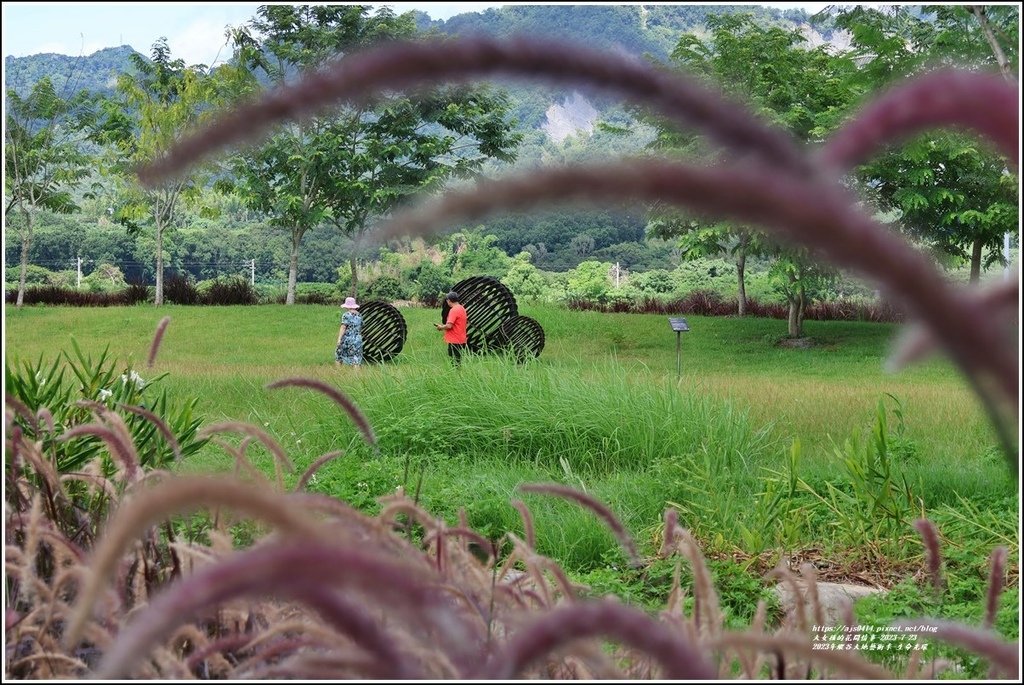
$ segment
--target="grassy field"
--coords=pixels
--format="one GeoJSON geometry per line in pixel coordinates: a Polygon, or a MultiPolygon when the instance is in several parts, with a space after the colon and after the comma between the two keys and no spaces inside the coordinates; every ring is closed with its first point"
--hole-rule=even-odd
{"type": "MultiPolygon", "coordinates": [[[[539,361],[516,373],[530,379],[543,375],[601,388],[620,375],[626,385],[653,392],[719,401],[784,442],[799,436],[813,463],[823,458],[830,436],[841,438],[870,424],[878,398],[890,392],[903,402],[908,433],[926,460],[962,471],[993,445],[993,437],[975,399],[955,369],[939,359],[894,375],[883,372],[883,359],[896,327],[882,324],[809,321],[806,332],[819,344],[812,349],[789,349],[776,344],[785,326],[776,320],[690,317],[691,332],[682,334],[682,378],[676,379],[676,339],[663,316],[575,313],[555,308],[524,306],[522,312],[542,322],[548,342],[539,361]]],[[[389,394],[424,377],[450,377],[440,336],[430,324],[438,313],[421,309],[404,309],[410,332],[406,347],[394,364],[357,370],[335,368],[331,362],[338,315],[333,307],[299,305],[226,308],[147,307],[102,309],[44,308],[8,309],[6,315],[6,355],[12,360],[54,356],[75,338],[85,351],[100,352],[106,345],[117,358],[143,366],[156,324],[164,314],[172,318],[154,371],[168,372],[167,387],[200,395],[204,413],[212,420],[227,418],[250,420],[263,416],[281,399],[262,389],[267,382],[294,374],[330,379],[363,403],[368,392],[389,394]]],[[[437,389],[438,409],[462,390],[442,383],[437,389]]],[[[386,423],[390,417],[369,415],[374,424],[386,423]]],[[[463,376],[476,376],[478,362],[463,376]]]]}
{"type": "MultiPolygon", "coordinates": [[[[759,574],[784,550],[810,550],[895,589],[893,599],[870,606],[878,621],[929,611],[960,618],[981,614],[988,552],[998,544],[1008,547],[1013,590],[1004,596],[997,628],[1008,637],[1019,635],[1016,580],[1019,551],[1019,491],[978,403],[955,368],[938,358],[894,375],[882,370],[895,325],[809,321],[805,327],[815,346],[801,350],[778,345],[786,324],[777,320],[688,317],[691,331],[682,335],[682,377],[676,377],[676,338],[664,316],[582,313],[544,306],[521,307],[544,326],[547,342],[541,358],[522,366],[497,357],[470,358],[459,371],[449,366],[433,310],[403,309],[410,333],[403,353],[391,364],[350,369],[332,364],[339,312],[334,306],[6,309],[5,353],[8,366],[53,359],[74,341],[95,357],[108,347],[114,357],[149,378],[166,373],[159,383],[175,399],[199,398],[198,411],[206,424],[227,420],[247,421],[275,436],[295,463],[290,484],[320,455],[340,448],[346,454],[322,467],[309,487],[373,511],[379,497],[403,485],[432,511],[453,523],[462,509],[473,527],[490,537],[523,528],[510,499],[523,498],[534,514],[539,549],[596,590],[659,606],[672,568],[654,560],[665,507],[678,508],[680,523],[695,533],[709,555],[749,559],[738,575],[732,563],[711,561],[724,601],[742,622],[765,590],[759,574]],[[651,564],[639,574],[626,569],[614,537],[592,513],[552,497],[517,492],[521,482],[559,481],[585,490],[607,504],[634,536],[651,564]],[[933,608],[912,577],[921,564],[923,547],[909,522],[925,514],[942,530],[949,574],[958,574],[956,596],[933,608]],[[359,405],[378,434],[379,454],[366,448],[349,418],[323,394],[293,387],[268,391],[266,384],[292,375],[321,379],[341,389],[359,405]],[[880,463],[869,434],[878,427],[880,401],[884,401],[886,453],[893,479],[859,478],[856,470],[880,463]],[[144,366],[154,332],[162,316],[171,316],[154,368],[144,366]]],[[[234,460],[212,442],[180,466],[187,471],[230,470],[234,460]]],[[[269,452],[250,446],[252,461],[269,474],[274,471],[269,452]]]]}

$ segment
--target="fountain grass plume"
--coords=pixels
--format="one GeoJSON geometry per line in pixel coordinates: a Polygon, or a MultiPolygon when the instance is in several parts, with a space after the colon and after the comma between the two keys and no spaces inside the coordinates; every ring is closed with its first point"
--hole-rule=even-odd
{"type": "Polygon", "coordinates": [[[152,525],[165,518],[207,506],[227,506],[264,520],[294,536],[313,539],[318,533],[315,526],[307,517],[286,506],[279,497],[264,489],[252,487],[234,479],[203,476],[177,478],[150,488],[141,489],[130,499],[123,502],[107,523],[104,535],[92,553],[90,575],[76,602],[74,614],[65,635],[65,646],[70,647],[77,641],[104,584],[109,581],[110,576],[129,543],[152,525]]]}
{"type": "Polygon", "coordinates": [[[523,670],[542,657],[580,638],[600,636],[620,641],[655,658],[663,670],[662,678],[673,680],[710,680],[715,678],[715,671],[706,660],[702,651],[681,638],[667,626],[654,620],[641,611],[606,599],[598,602],[578,603],[557,607],[528,624],[522,626],[499,653],[494,656],[481,675],[486,679],[508,680],[520,677],[523,670]]]}
{"type": "Polygon", "coordinates": [[[381,606],[425,606],[436,603],[428,587],[400,566],[362,551],[345,549],[324,543],[294,541],[257,547],[200,570],[163,592],[137,614],[97,669],[97,677],[104,680],[130,677],[137,663],[178,625],[199,611],[243,595],[267,594],[296,599],[314,608],[328,623],[387,664],[393,677],[410,677],[414,674],[377,622],[371,620],[360,606],[339,596],[337,588],[356,588],[371,595],[381,606]]]}
{"type": "Polygon", "coordinates": [[[636,568],[643,565],[638,553],[635,543],[626,529],[610,509],[590,495],[570,487],[554,483],[527,483],[519,485],[518,490],[522,492],[545,494],[561,497],[575,502],[590,510],[606,523],[613,533],[627,555],[631,565],[636,568]]]}
{"type": "Polygon", "coordinates": [[[295,491],[301,491],[309,481],[323,465],[345,454],[345,450],[334,450],[326,453],[317,458],[302,475],[295,487],[295,491]]]}
{"type": "Polygon", "coordinates": [[[518,499],[512,499],[511,504],[519,512],[523,522],[524,530],[525,542],[531,549],[535,549],[536,545],[535,531],[532,516],[529,509],[523,501],[518,499]]]}
{"type": "Polygon", "coordinates": [[[941,568],[942,563],[941,548],[938,531],[934,524],[926,519],[917,519],[913,524],[915,528],[920,534],[924,543],[926,566],[935,596],[939,597],[943,590],[944,585],[941,568]]]}
{"type": "Polygon", "coordinates": [[[808,171],[808,164],[794,138],[785,130],[765,124],[740,103],[734,102],[690,76],[657,68],[643,60],[580,45],[523,35],[502,40],[483,36],[440,41],[396,42],[348,55],[321,70],[309,71],[294,83],[263,93],[261,97],[220,114],[206,126],[177,141],[164,156],[137,169],[141,183],[150,187],[178,174],[217,150],[236,144],[261,139],[274,124],[287,119],[301,120],[339,103],[366,104],[384,92],[449,81],[459,81],[496,76],[516,76],[574,86],[587,85],[619,94],[648,107],[685,129],[696,128],[731,152],[754,155],[799,173],[808,171]]]}
{"type": "Polygon", "coordinates": [[[898,142],[918,133],[937,128],[959,128],[975,132],[992,141],[1000,153],[1018,167],[1020,150],[1019,125],[1020,94],[1018,86],[1007,82],[998,75],[950,69],[939,69],[896,85],[867,104],[845,125],[830,135],[816,154],[821,166],[845,171],[869,159],[884,147],[898,142]]]}
{"type": "Polygon", "coordinates": [[[986,599],[985,617],[982,626],[986,629],[991,629],[995,623],[995,619],[998,608],[998,602],[1005,580],[1005,568],[1007,556],[1007,547],[1000,546],[993,550],[990,556],[989,565],[990,571],[986,599]]]}
{"type": "Polygon", "coordinates": [[[153,366],[167,327],[171,320],[170,316],[165,316],[160,321],[157,326],[149,351],[147,359],[147,367],[151,368],[153,366]]]}
{"type": "Polygon", "coordinates": [[[294,465],[278,442],[265,431],[249,423],[238,421],[227,421],[208,425],[201,430],[198,435],[200,438],[207,437],[218,432],[239,432],[245,435],[250,436],[260,441],[271,453],[274,457],[275,471],[279,487],[284,490],[282,464],[292,471],[296,470],[294,465]]]}
{"type": "Polygon", "coordinates": [[[124,410],[141,416],[153,424],[159,431],[171,448],[175,456],[176,460],[180,461],[182,457],[181,449],[177,439],[173,432],[162,419],[153,412],[143,406],[120,404],[117,405],[124,410]]]}
{"type": "Polygon", "coordinates": [[[885,669],[861,658],[852,652],[814,650],[812,642],[799,637],[788,635],[766,635],[748,632],[742,633],[726,632],[713,639],[708,646],[712,649],[720,650],[725,648],[755,650],[796,657],[842,670],[848,679],[893,680],[893,675],[885,669]]]}
{"type": "Polygon", "coordinates": [[[902,620],[892,624],[901,628],[906,632],[915,632],[939,639],[966,649],[973,653],[989,660],[993,667],[1004,673],[1006,677],[1012,680],[1019,680],[1019,661],[1020,647],[1018,643],[1006,643],[995,634],[988,630],[973,628],[949,621],[926,618],[924,619],[902,620]]]}
{"type": "Polygon", "coordinates": [[[126,440],[123,434],[119,431],[98,423],[89,423],[72,427],[59,437],[58,441],[65,441],[85,435],[92,435],[100,437],[108,446],[111,455],[116,457],[124,469],[126,479],[131,482],[139,472],[139,458],[130,439],[126,440]]]}
{"type": "Polygon", "coordinates": [[[376,449],[377,443],[375,434],[369,422],[355,403],[343,393],[325,382],[316,379],[295,377],[278,380],[267,385],[267,389],[273,389],[292,386],[297,387],[304,387],[317,390],[326,395],[339,405],[354,422],[368,444],[376,449]]]}

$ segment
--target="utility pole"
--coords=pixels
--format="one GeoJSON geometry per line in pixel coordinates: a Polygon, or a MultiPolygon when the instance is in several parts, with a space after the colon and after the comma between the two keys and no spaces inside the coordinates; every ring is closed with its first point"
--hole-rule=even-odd
{"type": "Polygon", "coordinates": [[[81,288],[81,277],[82,279],[81,268],[82,260],[80,256],[77,259],[77,281],[76,288],[79,289],[81,288]]]}
{"type": "Polygon", "coordinates": [[[1010,232],[1004,232],[1004,280],[1010,280],[1010,267],[1011,245],[1011,236],[1010,232]]]}
{"type": "Polygon", "coordinates": [[[255,282],[255,259],[253,258],[250,265],[251,277],[251,284],[254,288],[255,282]]]}
{"type": "Polygon", "coordinates": [[[615,267],[615,285],[617,289],[620,284],[620,269],[619,262],[616,262],[615,267]]]}

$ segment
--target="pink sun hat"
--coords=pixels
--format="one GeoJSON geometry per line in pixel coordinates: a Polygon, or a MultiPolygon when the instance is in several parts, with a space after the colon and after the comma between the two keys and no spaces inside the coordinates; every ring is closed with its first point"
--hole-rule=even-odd
{"type": "Polygon", "coordinates": [[[341,306],[342,308],[353,309],[358,309],[360,305],[357,304],[354,297],[347,297],[345,301],[341,306]]]}

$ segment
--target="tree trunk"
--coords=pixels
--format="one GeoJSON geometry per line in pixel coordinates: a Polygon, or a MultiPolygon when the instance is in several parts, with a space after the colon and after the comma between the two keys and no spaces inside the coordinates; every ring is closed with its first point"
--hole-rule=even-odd
{"type": "Polygon", "coordinates": [[[286,305],[291,305],[295,304],[296,289],[300,234],[295,230],[293,230],[293,238],[289,264],[288,281],[286,297],[286,305]]]}
{"type": "Polygon", "coordinates": [[[19,282],[16,303],[16,307],[21,308],[23,304],[28,262],[28,258],[32,235],[31,212],[22,206],[22,212],[25,219],[25,229],[22,235],[22,243],[20,259],[20,263],[19,282]]]}
{"type": "Polygon", "coordinates": [[[155,234],[156,242],[156,273],[155,275],[156,281],[154,301],[155,306],[162,306],[164,300],[163,295],[163,252],[162,248],[163,226],[157,217],[155,234]]]}
{"type": "Polygon", "coordinates": [[[738,316],[742,317],[745,316],[746,308],[745,277],[745,266],[746,256],[745,251],[741,251],[736,261],[738,284],[738,316]]]}
{"type": "Polygon", "coordinates": [[[1012,73],[1011,64],[1004,51],[996,38],[986,15],[984,6],[976,5],[970,5],[968,6],[976,18],[995,57],[1000,69],[1001,74],[1007,82],[1013,83],[1014,79],[1012,73]]]}
{"type": "Polygon", "coordinates": [[[805,290],[802,284],[798,283],[798,279],[794,276],[790,274],[790,281],[791,287],[787,296],[789,308],[788,313],[788,336],[791,338],[798,338],[803,337],[803,332],[802,328],[805,310],[805,290]]]}
{"type": "Polygon", "coordinates": [[[355,256],[353,253],[350,257],[351,281],[351,296],[358,300],[357,287],[358,283],[357,268],[357,261],[355,256]]]}
{"type": "Polygon", "coordinates": [[[978,282],[980,278],[981,261],[983,244],[981,239],[976,239],[972,245],[972,250],[970,266],[970,272],[969,283],[974,284],[978,282]]]}

